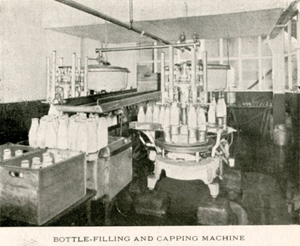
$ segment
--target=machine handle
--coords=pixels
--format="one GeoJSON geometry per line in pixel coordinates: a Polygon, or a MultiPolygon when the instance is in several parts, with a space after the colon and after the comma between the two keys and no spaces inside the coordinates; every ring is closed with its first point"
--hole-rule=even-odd
{"type": "Polygon", "coordinates": [[[211,156],[214,157],[215,157],[217,147],[218,148],[220,144],[220,142],[222,131],[223,130],[218,130],[217,134],[216,143],[214,147],[213,146],[211,156]]]}

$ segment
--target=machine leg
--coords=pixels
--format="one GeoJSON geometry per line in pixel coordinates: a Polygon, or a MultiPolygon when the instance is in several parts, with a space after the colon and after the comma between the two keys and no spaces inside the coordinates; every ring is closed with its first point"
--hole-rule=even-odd
{"type": "Polygon", "coordinates": [[[154,175],[149,175],[147,178],[147,185],[150,190],[153,190],[154,189],[156,184],[158,180],[156,176],[154,175]]]}
{"type": "Polygon", "coordinates": [[[218,196],[219,192],[219,184],[217,183],[210,183],[212,184],[208,184],[208,185],[210,192],[211,196],[214,198],[216,198],[218,196]]]}

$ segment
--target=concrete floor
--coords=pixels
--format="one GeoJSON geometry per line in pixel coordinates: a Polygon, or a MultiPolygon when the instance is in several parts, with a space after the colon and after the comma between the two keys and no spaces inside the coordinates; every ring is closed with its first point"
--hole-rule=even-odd
{"type": "MultiPolygon", "coordinates": [[[[269,140],[247,133],[240,133],[239,137],[235,136],[235,140],[230,150],[231,154],[235,159],[235,165],[233,173],[237,172],[241,174],[242,180],[240,187],[242,192],[232,198],[228,192],[221,191],[220,195],[233,200],[242,206],[247,213],[247,223],[250,225],[268,225],[299,224],[299,150],[293,146],[299,146],[298,142],[288,147],[280,147],[276,146],[269,140]]],[[[211,199],[207,188],[197,181],[192,181],[186,182],[169,179],[165,177],[161,179],[157,189],[172,193],[171,212],[168,216],[163,219],[153,216],[139,215],[135,213],[134,206],[136,197],[146,191],[146,175],[153,169],[153,164],[144,157],[134,162],[134,181],[130,184],[118,195],[112,208],[112,214],[110,222],[111,226],[146,226],[169,225],[197,225],[197,207],[204,200],[211,199]]],[[[87,224],[85,210],[86,209],[82,208],[59,221],[55,226],[86,226],[87,224]]],[[[104,204],[100,201],[92,202],[92,222],[93,226],[104,226],[104,204]]],[[[24,226],[24,223],[19,223],[6,221],[1,223],[1,226],[24,226]]],[[[231,224],[236,225],[240,223],[236,218],[231,224]]],[[[232,173],[228,167],[224,172],[232,173]]],[[[235,188],[233,185],[232,189],[234,192],[235,188]]]]}
{"type": "MultiPolygon", "coordinates": [[[[274,145],[272,141],[262,137],[245,132],[236,135],[234,143],[231,147],[231,155],[234,156],[236,161],[233,170],[239,171],[242,177],[240,197],[229,198],[234,200],[244,208],[248,216],[248,224],[253,225],[272,225],[299,224],[299,159],[298,142],[295,142],[287,147],[281,147],[274,145]]],[[[168,219],[162,221],[152,216],[139,216],[132,212],[133,203],[131,194],[135,192],[133,186],[138,186],[134,184],[129,188],[128,192],[124,191],[118,198],[118,211],[125,211],[121,214],[115,210],[113,222],[114,225],[154,225],[160,224],[171,225],[193,225],[197,224],[196,212],[199,205],[203,200],[208,199],[209,195],[205,188],[201,188],[197,181],[187,182],[172,180],[164,177],[157,186],[156,189],[172,193],[171,212],[168,219]]],[[[145,187],[145,180],[139,179],[136,183],[139,183],[139,187],[145,187]]],[[[221,192],[221,197],[229,194],[225,192],[221,192]]],[[[231,173],[230,168],[226,168],[225,172],[231,173]]]]}

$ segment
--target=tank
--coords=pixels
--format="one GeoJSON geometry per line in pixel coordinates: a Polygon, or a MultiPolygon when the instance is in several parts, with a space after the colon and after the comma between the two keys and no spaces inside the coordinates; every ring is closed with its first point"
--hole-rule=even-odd
{"type": "Polygon", "coordinates": [[[88,68],[88,88],[89,90],[93,90],[97,92],[105,91],[107,92],[123,90],[127,87],[128,78],[128,74],[130,71],[126,68],[119,67],[107,65],[89,65],[88,68]]]}

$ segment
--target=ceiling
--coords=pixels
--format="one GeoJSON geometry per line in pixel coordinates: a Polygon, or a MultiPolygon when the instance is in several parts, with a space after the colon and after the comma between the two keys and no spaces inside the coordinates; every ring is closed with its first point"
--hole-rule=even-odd
{"type": "MultiPolygon", "coordinates": [[[[283,10],[280,8],[273,9],[224,14],[201,16],[197,16],[174,18],[157,20],[141,21],[133,22],[133,26],[137,29],[145,31],[168,41],[173,42],[177,41],[179,36],[184,31],[188,40],[191,38],[193,33],[196,31],[200,39],[212,39],[224,37],[239,37],[265,35],[269,34],[283,10]]],[[[110,43],[138,43],[154,41],[150,39],[128,30],[110,23],[106,24],[99,24],[83,25],[66,27],[48,28],[48,29],[76,36],[84,38],[88,38],[110,43]]]]}

